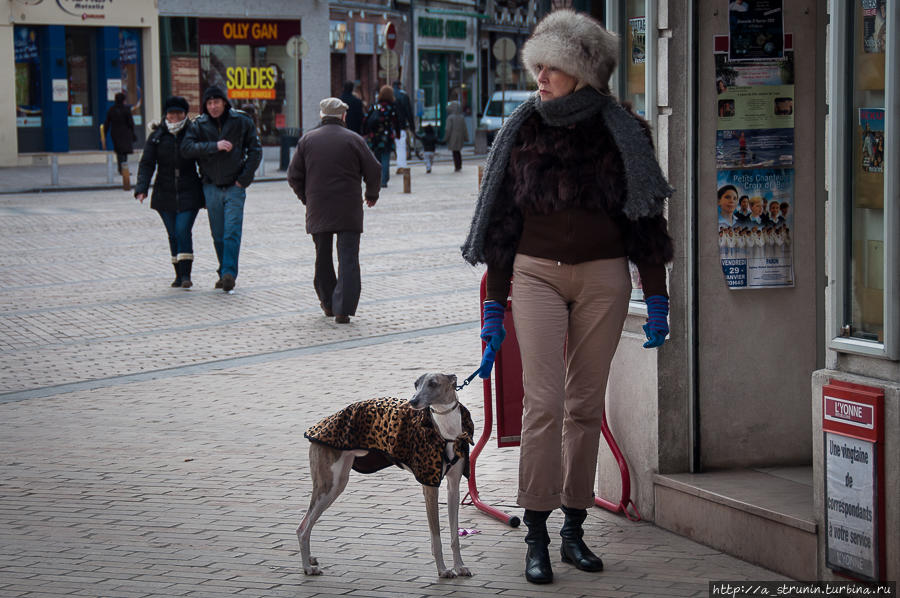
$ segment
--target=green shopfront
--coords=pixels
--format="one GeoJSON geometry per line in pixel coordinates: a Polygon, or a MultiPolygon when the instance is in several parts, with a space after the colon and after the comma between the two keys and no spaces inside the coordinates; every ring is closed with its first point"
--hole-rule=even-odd
{"type": "Polygon", "coordinates": [[[433,124],[439,135],[443,135],[448,113],[448,102],[458,102],[470,129],[470,140],[476,108],[473,103],[476,97],[477,69],[475,43],[477,33],[476,20],[473,16],[452,11],[440,11],[426,8],[415,10],[415,44],[417,56],[416,87],[419,91],[417,111],[419,116],[420,125],[433,124]]]}

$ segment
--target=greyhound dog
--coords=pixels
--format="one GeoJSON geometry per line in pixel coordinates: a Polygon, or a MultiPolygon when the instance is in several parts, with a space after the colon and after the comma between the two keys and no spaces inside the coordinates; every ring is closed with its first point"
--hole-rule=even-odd
{"type": "Polygon", "coordinates": [[[305,436],[311,440],[309,455],[313,488],[308,510],[296,531],[300,545],[303,570],[306,575],[320,575],[322,571],[316,558],[310,556],[310,534],[317,520],[345,489],[351,468],[367,473],[392,465],[398,465],[412,472],[422,484],[430,533],[431,547],[439,577],[472,576],[472,572],[462,563],[458,531],[459,487],[461,476],[468,473],[468,447],[473,433],[471,419],[466,409],[458,401],[456,390],[456,375],[424,374],[415,383],[416,394],[406,403],[393,399],[380,399],[355,403],[308,430],[305,436]],[[401,459],[390,457],[373,466],[366,463],[373,458],[379,461],[383,452],[380,448],[358,448],[374,446],[364,439],[371,435],[383,435],[383,421],[401,421],[400,428],[411,423],[426,429],[432,440],[427,448],[433,449],[434,457],[428,461],[439,469],[430,477],[424,479],[415,466],[411,467],[406,461],[418,463],[421,451],[416,442],[408,440],[417,430],[399,430],[390,432],[390,442],[413,454],[401,459]],[[445,566],[441,544],[438,510],[438,492],[441,479],[445,480],[453,562],[452,569],[445,566]],[[331,446],[315,431],[329,425],[340,431],[341,442],[347,446],[331,446]],[[346,440],[346,430],[352,428],[367,428],[351,441],[346,440]],[[381,416],[364,413],[364,406],[382,410],[381,416]]]}

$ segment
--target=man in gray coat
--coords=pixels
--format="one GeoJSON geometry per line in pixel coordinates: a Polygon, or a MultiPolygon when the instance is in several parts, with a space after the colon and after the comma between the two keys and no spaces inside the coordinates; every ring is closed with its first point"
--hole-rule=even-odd
{"type": "Polygon", "coordinates": [[[320,103],[321,124],[300,139],[288,170],[287,179],[298,198],[306,207],[306,232],[312,235],[316,250],[314,285],[323,312],[338,323],[348,323],[355,313],[359,300],[361,288],[359,257],[359,244],[363,226],[363,214],[360,181],[365,180],[365,204],[371,208],[378,200],[381,178],[381,165],[360,135],[346,128],[345,122],[348,105],[337,98],[325,98],[320,103]],[[332,249],[335,233],[337,237],[338,273],[336,277],[332,257],[332,249]]]}

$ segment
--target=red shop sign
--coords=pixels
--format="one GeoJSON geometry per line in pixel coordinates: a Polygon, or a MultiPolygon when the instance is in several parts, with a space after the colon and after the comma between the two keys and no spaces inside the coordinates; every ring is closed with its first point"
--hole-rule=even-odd
{"type": "Polygon", "coordinates": [[[258,46],[273,45],[284,45],[293,36],[300,34],[300,22],[296,20],[251,20],[229,19],[200,19],[199,24],[199,43],[204,44],[237,45],[254,45],[258,46]]]}

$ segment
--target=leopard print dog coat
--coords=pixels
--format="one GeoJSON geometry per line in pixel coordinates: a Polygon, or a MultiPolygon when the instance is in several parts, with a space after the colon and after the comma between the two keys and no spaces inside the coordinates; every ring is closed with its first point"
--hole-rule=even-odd
{"type": "MultiPolygon", "coordinates": [[[[370,451],[367,456],[354,458],[353,469],[361,473],[372,473],[393,465],[409,468],[419,483],[435,487],[440,486],[445,469],[460,459],[468,457],[469,445],[473,444],[474,426],[469,411],[460,403],[463,433],[453,441],[454,456],[452,460],[448,460],[444,449],[447,442],[436,429],[427,410],[416,410],[410,407],[406,401],[394,398],[379,398],[354,403],[309,428],[304,435],[308,440],[341,450],[364,449],[370,451]]],[[[468,476],[468,467],[464,474],[468,476]]]]}

